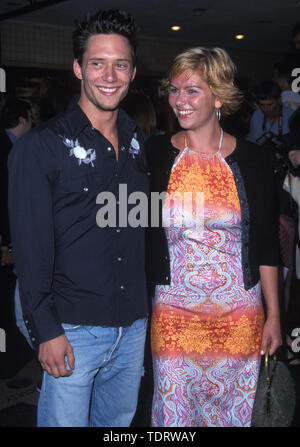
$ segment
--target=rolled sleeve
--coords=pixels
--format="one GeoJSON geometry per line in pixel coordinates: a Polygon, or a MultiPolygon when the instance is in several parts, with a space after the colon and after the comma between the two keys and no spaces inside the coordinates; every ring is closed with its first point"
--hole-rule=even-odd
{"type": "MultiPolygon", "coordinates": [[[[54,175],[54,157],[49,148],[43,145],[38,131],[34,130],[23,137],[15,144],[11,152],[8,163],[9,173],[9,209],[11,236],[16,269],[20,288],[20,297],[24,320],[34,346],[63,334],[64,332],[58,319],[52,297],[51,286],[53,278],[54,258],[54,233],[52,205],[51,182],[54,175]]],[[[50,142],[46,142],[48,147],[50,142]]]]}

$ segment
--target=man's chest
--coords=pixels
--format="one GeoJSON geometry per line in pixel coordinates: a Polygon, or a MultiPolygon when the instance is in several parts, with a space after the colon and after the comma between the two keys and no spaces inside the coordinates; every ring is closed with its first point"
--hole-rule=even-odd
{"type": "Polygon", "coordinates": [[[119,138],[119,149],[117,155],[112,143],[101,136],[96,134],[93,138],[85,138],[84,136],[73,138],[63,135],[59,137],[59,165],[58,174],[53,186],[53,192],[56,198],[62,196],[68,195],[71,200],[76,197],[80,200],[96,197],[100,192],[107,191],[114,193],[117,191],[120,184],[126,184],[129,192],[138,191],[148,192],[148,177],[146,168],[144,166],[140,153],[132,153],[131,148],[131,141],[127,138],[119,138]]]}

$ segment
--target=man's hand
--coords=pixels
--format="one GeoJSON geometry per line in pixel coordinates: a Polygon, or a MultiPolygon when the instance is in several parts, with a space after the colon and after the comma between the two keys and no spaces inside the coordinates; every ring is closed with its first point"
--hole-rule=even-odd
{"type": "Polygon", "coordinates": [[[7,247],[1,247],[2,256],[1,257],[1,266],[10,265],[14,264],[13,256],[11,250],[7,247]]]}
{"type": "Polygon", "coordinates": [[[295,168],[300,165],[300,150],[293,150],[289,152],[289,158],[292,164],[295,168]]]}
{"type": "Polygon", "coordinates": [[[72,347],[69,342],[65,335],[60,336],[46,342],[40,344],[39,349],[39,360],[43,369],[56,378],[61,377],[70,376],[73,372],[75,361],[72,347]],[[67,369],[67,365],[68,365],[70,369],[67,369]]]}

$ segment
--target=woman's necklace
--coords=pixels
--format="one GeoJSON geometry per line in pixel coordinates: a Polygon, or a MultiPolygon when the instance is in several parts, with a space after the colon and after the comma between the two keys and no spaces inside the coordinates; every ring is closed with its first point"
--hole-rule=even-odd
{"type": "MultiPolygon", "coordinates": [[[[219,153],[221,151],[223,139],[223,130],[221,127],[221,132],[219,142],[218,151],[215,153],[219,153]]],[[[186,134],[184,134],[184,146],[185,148],[188,147],[188,143],[186,134]]],[[[200,153],[204,153],[206,152],[202,152],[194,151],[199,153],[202,154],[200,153]]],[[[212,154],[214,154],[213,152],[212,154]]]]}

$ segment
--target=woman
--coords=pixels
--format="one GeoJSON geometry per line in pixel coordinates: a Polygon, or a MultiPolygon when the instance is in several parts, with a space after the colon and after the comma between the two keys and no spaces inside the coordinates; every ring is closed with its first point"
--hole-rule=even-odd
{"type": "Polygon", "coordinates": [[[233,85],[234,65],[225,51],[221,49],[192,48],[177,56],[172,66],[168,80],[169,101],[182,129],[173,135],[162,135],[148,140],[147,150],[152,192],[168,192],[164,201],[161,226],[149,228],[150,266],[149,274],[156,286],[151,332],[154,373],[154,395],[152,413],[152,426],[250,426],[261,356],[268,348],[272,355],[281,343],[277,289],[277,230],[273,207],[273,173],[260,147],[222,132],[219,122],[220,115],[226,116],[236,111],[241,102],[241,94],[233,85]],[[265,322],[261,298],[261,285],[267,306],[267,316],[265,322]]]}

